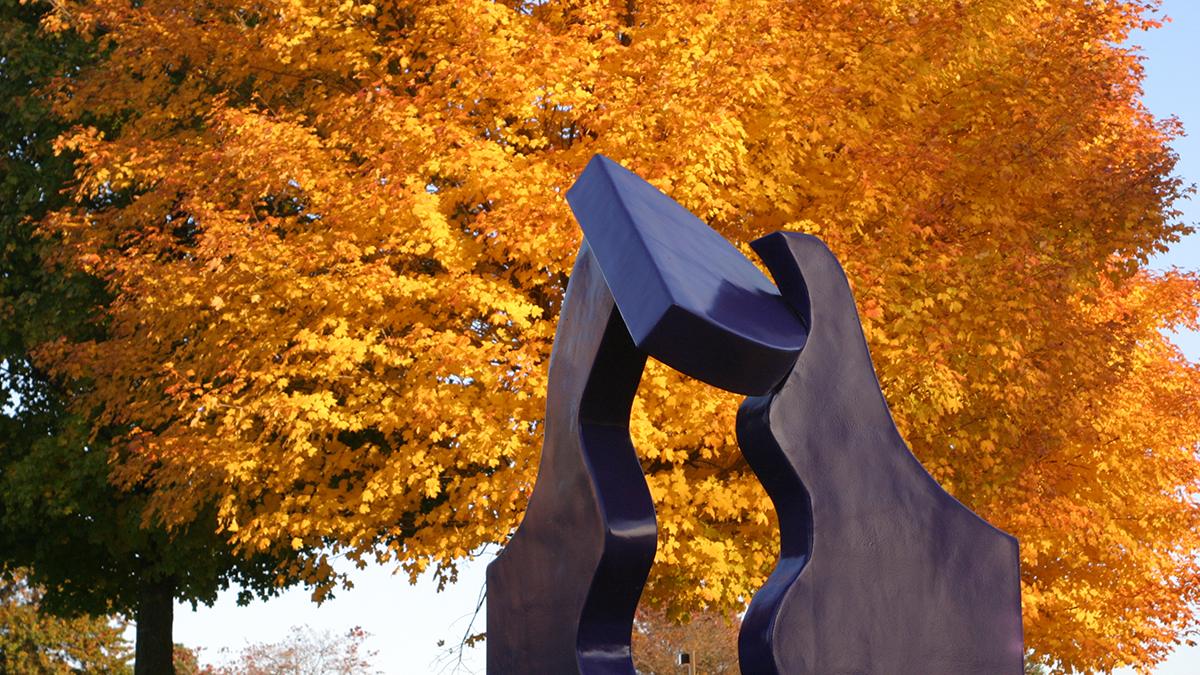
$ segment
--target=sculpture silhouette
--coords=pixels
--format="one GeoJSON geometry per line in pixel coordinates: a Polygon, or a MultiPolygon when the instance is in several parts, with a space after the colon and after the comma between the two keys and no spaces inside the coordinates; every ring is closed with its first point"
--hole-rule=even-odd
{"type": "Polygon", "coordinates": [[[660,191],[605,157],[595,156],[567,196],[586,235],[564,299],[550,365],[545,435],[537,482],[521,527],[488,570],[488,672],[494,675],[565,673],[634,675],[630,646],[633,614],[657,547],[654,509],[628,430],[629,413],[647,353],[703,381],[746,394],[765,394],[787,373],[804,343],[804,327],[773,284],[728,242],[660,191]]]}
{"type": "Polygon", "coordinates": [[[897,434],[878,387],[846,280],[833,256],[815,238],[778,233],[754,243],[784,294],[723,238],[668,197],[609,159],[596,155],[567,195],[585,236],[565,297],[550,366],[545,436],[537,481],[522,526],[488,570],[488,672],[492,675],[635,675],[629,648],[633,615],[657,547],[654,509],[628,430],[629,411],[647,354],[707,383],[750,396],[739,412],[738,442],[780,512],[781,556],[778,568],[750,605],[739,643],[745,675],[800,675],[810,673],[1019,673],[1021,666],[1020,609],[1015,540],[992,528],[944,492],[920,466],[897,434]],[[821,339],[810,347],[809,325],[821,339]]]}
{"type": "Polygon", "coordinates": [[[810,330],[803,352],[778,392],[746,399],[739,410],[737,429],[740,449],[775,504],[781,531],[781,560],[766,584],[754,597],[742,625],[739,654],[742,675],[862,674],[897,675],[1018,675],[1024,671],[1018,548],[1017,540],[990,525],[944,491],[914,457],[896,429],[877,381],[850,288],[840,263],[823,243],[810,235],[776,232],[751,244],[810,330]]]}

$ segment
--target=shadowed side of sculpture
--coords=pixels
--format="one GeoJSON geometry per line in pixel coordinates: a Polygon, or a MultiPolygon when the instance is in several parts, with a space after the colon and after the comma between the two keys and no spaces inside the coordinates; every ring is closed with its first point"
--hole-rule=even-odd
{"type": "Polygon", "coordinates": [[[656,549],[655,510],[628,432],[629,410],[647,357],[634,347],[586,242],[573,270],[551,360],[545,438],[536,488],[518,533],[488,568],[488,672],[493,675],[574,674],[635,674],[628,647],[633,615],[656,549]]]}
{"type": "Polygon", "coordinates": [[[508,546],[488,568],[488,670],[491,675],[635,675],[629,647],[634,611],[655,553],[654,508],[629,436],[628,417],[647,354],[709,384],[751,395],[739,410],[738,436],[744,454],[776,505],[781,529],[781,559],[748,610],[739,642],[743,675],[1019,675],[1023,665],[1017,541],[989,525],[943,491],[909,451],[894,425],[875,376],[846,276],[830,251],[814,237],[778,232],[752,244],[775,278],[778,289],[721,236],[646,182],[605,157],[596,156],[566,196],[586,236],[568,287],[551,360],[545,435],[537,482],[524,520],[508,546]]]}
{"type": "Polygon", "coordinates": [[[720,234],[648,182],[608,158],[596,154],[566,196],[637,346],[658,360],[690,376],[720,388],[745,395],[767,394],[787,373],[804,345],[806,332],[801,321],[768,278],[720,234]]]}
{"type": "Polygon", "coordinates": [[[914,457],[896,429],[877,381],[846,276],[836,258],[816,237],[778,232],[753,243],[788,301],[805,317],[810,332],[803,352],[778,392],[747,399],[738,413],[738,438],[744,455],[776,504],[781,528],[781,559],[772,577],[752,601],[738,642],[743,675],[1018,675],[1024,670],[1017,540],[985,522],[943,490],[914,457]]]}
{"type": "Polygon", "coordinates": [[[728,242],[648,183],[607,158],[595,156],[567,196],[586,236],[565,296],[550,365],[545,434],[536,486],[520,528],[488,571],[488,670],[491,675],[634,675],[630,649],[633,615],[655,553],[656,533],[653,505],[628,430],[629,413],[647,353],[707,383],[747,393],[766,394],[787,372],[805,342],[803,324],[770,281],[728,242]]]}

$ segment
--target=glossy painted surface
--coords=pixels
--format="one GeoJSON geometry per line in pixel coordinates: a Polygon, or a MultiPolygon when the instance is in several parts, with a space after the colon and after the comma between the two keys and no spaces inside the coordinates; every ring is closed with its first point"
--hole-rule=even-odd
{"type": "Polygon", "coordinates": [[[629,645],[634,611],[654,556],[657,541],[654,508],[628,430],[629,413],[646,357],[632,343],[585,241],[572,274],[551,359],[545,437],[537,482],[524,520],[511,541],[488,568],[488,673],[492,675],[597,674],[635,675],[629,645]]]}
{"type": "Polygon", "coordinates": [[[657,547],[654,509],[628,429],[629,414],[647,354],[715,386],[751,394],[738,413],[738,437],[744,454],[774,502],[780,522],[781,557],[775,571],[749,607],[739,644],[743,675],[1018,675],[1023,669],[1017,541],[986,523],[942,490],[913,456],[896,430],[877,382],[847,280],[838,261],[818,239],[779,232],[754,242],[782,293],[729,243],[662,193],[611,161],[597,155],[567,196],[586,234],[565,298],[550,365],[544,445],[536,484],[525,518],[512,540],[488,569],[488,672],[492,675],[635,675],[630,650],[633,615],[657,547]]]}
{"type": "Polygon", "coordinates": [[[783,288],[785,297],[810,315],[808,343],[779,392],[746,400],[739,411],[738,436],[744,455],[774,501],[780,520],[782,558],[766,586],[755,596],[744,621],[739,644],[742,675],[823,675],[831,673],[892,675],[1018,675],[1024,671],[1017,540],[985,522],[943,490],[914,457],[896,429],[876,378],[849,286],[839,262],[818,238],[792,233],[775,233],[751,244],[783,288]]]}
{"type": "Polygon", "coordinates": [[[654,510],[628,430],[629,412],[647,354],[704,381],[740,392],[766,393],[788,372],[805,340],[803,324],[771,282],[727,241],[651,185],[607,159],[596,156],[567,196],[587,235],[568,286],[551,359],[545,435],[537,482],[520,529],[488,570],[488,671],[494,675],[561,673],[634,675],[630,646],[633,615],[657,547],[654,510]]]}
{"type": "Polygon", "coordinates": [[[767,393],[787,373],[804,343],[804,326],[771,281],[722,236],[655,187],[613,161],[596,154],[567,194],[568,201],[589,243],[637,347],[688,375],[730,391],[751,395],[767,393]]]}

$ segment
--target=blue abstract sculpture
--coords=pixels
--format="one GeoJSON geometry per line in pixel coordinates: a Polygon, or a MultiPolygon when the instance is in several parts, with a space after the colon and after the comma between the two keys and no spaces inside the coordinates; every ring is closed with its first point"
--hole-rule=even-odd
{"type": "Polygon", "coordinates": [[[942,490],[915,459],[896,430],[874,374],[846,277],[832,253],[815,237],[779,232],[751,244],[775,278],[778,288],[719,234],[651,185],[607,158],[596,155],[567,195],[585,236],[565,297],[550,366],[545,438],[537,481],[525,518],[510,542],[488,569],[488,672],[492,675],[635,675],[629,647],[634,612],[654,557],[657,536],[654,509],[628,429],[629,414],[647,354],[706,383],[749,396],[738,413],[738,438],[744,454],[775,504],[780,523],[781,557],[775,571],[750,604],[738,644],[743,675],[876,674],[1019,675],[1023,656],[1017,541],[987,524],[942,490]]]}

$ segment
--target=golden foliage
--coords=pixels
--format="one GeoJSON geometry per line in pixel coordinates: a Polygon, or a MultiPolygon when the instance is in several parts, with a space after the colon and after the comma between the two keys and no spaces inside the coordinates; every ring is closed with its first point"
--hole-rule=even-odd
{"type": "MultiPolygon", "coordinates": [[[[113,459],[119,482],[153,487],[152,515],[180,525],[214,499],[225,531],[246,551],[328,544],[327,550],[399,560],[413,573],[505,539],[518,522],[535,475],[548,356],[563,287],[581,238],[562,195],[594,152],[622,161],[739,244],[780,228],[818,234],[847,265],[887,399],[913,450],[942,484],[971,508],[1022,540],[1027,645],[1077,671],[1156,663],[1192,620],[1186,605],[1200,599],[1196,558],[1200,373],[1159,332],[1167,326],[1196,326],[1200,287],[1195,274],[1144,270],[1145,259],[1188,229],[1174,222],[1173,123],[1154,121],[1137,102],[1140,66],[1121,42],[1155,3],[1070,0],[873,0],[566,2],[264,0],[256,3],[98,0],[63,4],[54,21],[96,34],[111,50],[107,62],[70,77],[59,111],[126,115],[119,138],[81,128],[59,142],[82,153],[77,191],[110,207],[57,213],[43,228],[62,237],[58,261],[105,278],[113,295],[103,342],[45,344],[41,361],[79,389],[80,405],[131,431],[113,459]]],[[[767,577],[776,552],[770,506],[739,456],[732,430],[737,400],[651,363],[634,410],[633,431],[660,514],[659,558],[648,592],[678,611],[743,603],[767,577]]],[[[322,556],[305,562],[310,578],[331,570],[322,556]]]]}
{"type": "Polygon", "coordinates": [[[52,615],[39,605],[44,591],[29,581],[27,569],[0,568],[0,667],[6,675],[74,675],[78,673],[101,675],[131,675],[130,650],[122,638],[126,622],[118,617],[98,617],[79,615],[67,618],[52,615]]]}

